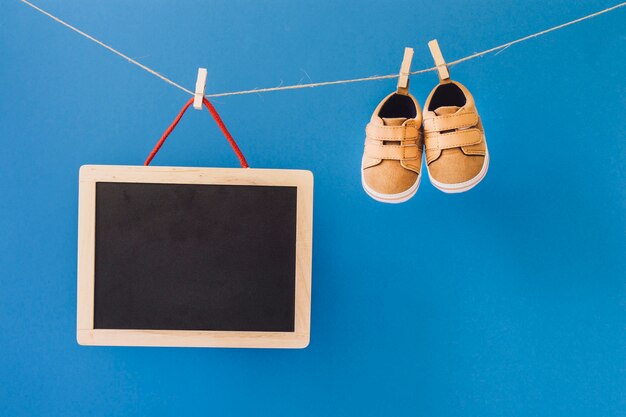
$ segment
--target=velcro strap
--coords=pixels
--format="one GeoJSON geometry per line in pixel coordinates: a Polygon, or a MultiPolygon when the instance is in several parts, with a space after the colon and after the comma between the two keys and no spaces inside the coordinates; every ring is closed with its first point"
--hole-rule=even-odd
{"type": "Polygon", "coordinates": [[[406,160],[412,160],[417,159],[417,158],[419,154],[420,150],[416,144],[413,144],[409,145],[401,145],[404,150],[404,155],[403,159],[406,160]]]}
{"type": "Polygon", "coordinates": [[[423,123],[425,132],[436,132],[448,130],[468,128],[474,126],[478,123],[478,114],[474,112],[464,112],[462,113],[458,113],[447,115],[443,115],[432,118],[425,119],[423,123]]]}
{"type": "Polygon", "coordinates": [[[413,125],[393,126],[384,126],[372,124],[371,123],[366,126],[366,134],[368,138],[381,141],[400,141],[406,139],[418,139],[419,130],[413,125]]]}
{"type": "Polygon", "coordinates": [[[419,151],[417,145],[382,145],[372,141],[366,141],[364,153],[366,157],[384,160],[409,160],[418,158],[419,151]]]}
{"type": "Polygon", "coordinates": [[[443,134],[433,133],[425,135],[425,146],[427,150],[438,149],[447,149],[473,145],[481,143],[482,139],[482,133],[477,129],[469,129],[465,130],[461,130],[443,134]]]}

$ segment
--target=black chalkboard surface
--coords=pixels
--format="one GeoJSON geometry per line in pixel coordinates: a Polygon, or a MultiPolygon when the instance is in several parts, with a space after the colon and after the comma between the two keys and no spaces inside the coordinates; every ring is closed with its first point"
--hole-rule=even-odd
{"type": "Polygon", "coordinates": [[[279,186],[173,184],[98,182],[96,188],[94,329],[222,330],[227,331],[261,331],[294,332],[295,291],[296,187],[279,186]]]}

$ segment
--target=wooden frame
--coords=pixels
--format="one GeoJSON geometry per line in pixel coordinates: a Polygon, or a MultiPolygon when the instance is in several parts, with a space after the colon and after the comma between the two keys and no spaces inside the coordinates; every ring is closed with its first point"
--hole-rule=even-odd
{"type": "Polygon", "coordinates": [[[308,345],[310,334],[312,239],[313,177],[310,171],[294,170],[207,168],[85,165],[81,167],[79,178],[78,255],[77,322],[77,342],[82,345],[136,346],[230,347],[269,348],[303,348],[308,345]],[[245,185],[296,186],[297,192],[296,259],[295,332],[257,332],[223,331],[94,329],[95,248],[96,182],[245,185]]]}

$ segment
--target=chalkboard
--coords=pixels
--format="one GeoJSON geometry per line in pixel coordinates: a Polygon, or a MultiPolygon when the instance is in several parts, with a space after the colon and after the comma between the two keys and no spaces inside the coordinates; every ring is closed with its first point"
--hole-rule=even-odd
{"type": "Polygon", "coordinates": [[[84,225],[79,218],[79,230],[90,243],[79,249],[79,340],[82,344],[237,346],[255,346],[255,340],[263,347],[263,333],[274,339],[268,346],[301,347],[304,334],[308,344],[310,299],[310,237],[301,234],[311,227],[310,207],[312,195],[312,176],[297,171],[226,169],[195,169],[191,172],[176,168],[92,166],[81,172],[81,213],[84,225]],[[83,299],[83,310],[92,314],[81,322],[81,260],[94,268],[85,267],[83,299]],[[309,260],[303,279],[299,260],[309,260]],[[155,333],[170,337],[165,339],[145,340],[155,333]],[[306,299],[303,317],[297,317],[303,305],[297,294],[306,299]],[[298,335],[296,344],[281,335],[298,335]],[[249,336],[256,338],[238,343],[236,338],[249,336]],[[207,337],[190,341],[189,334],[207,337]]]}
{"type": "Polygon", "coordinates": [[[111,183],[96,183],[95,328],[197,330],[294,331],[295,276],[296,187],[270,186],[111,183]]]}

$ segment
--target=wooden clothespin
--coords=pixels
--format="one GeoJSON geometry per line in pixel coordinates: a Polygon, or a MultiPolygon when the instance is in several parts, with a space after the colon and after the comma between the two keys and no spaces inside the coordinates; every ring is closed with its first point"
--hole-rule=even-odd
{"type": "Polygon", "coordinates": [[[411,64],[414,52],[412,48],[406,47],[404,53],[404,55],[399,74],[398,82],[397,87],[397,94],[407,95],[409,87],[409,80],[411,64]]]}
{"type": "Polygon", "coordinates": [[[445,81],[450,79],[450,76],[448,68],[438,44],[437,39],[431,40],[428,44],[431,54],[433,57],[440,81],[445,81]]]}
{"type": "Polygon", "coordinates": [[[207,75],[207,68],[199,68],[198,71],[193,104],[194,109],[201,110],[203,105],[203,100],[205,92],[206,83],[207,75]]]}

